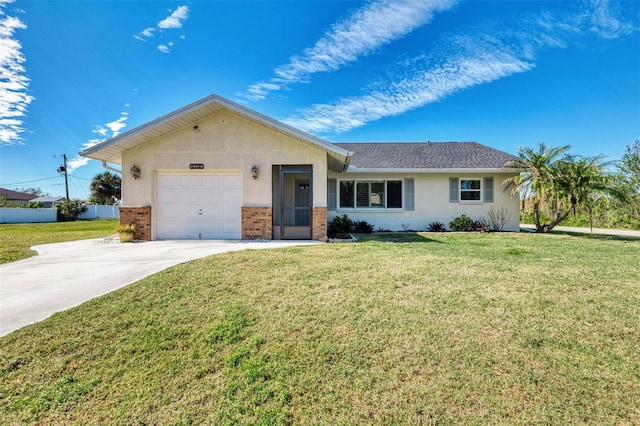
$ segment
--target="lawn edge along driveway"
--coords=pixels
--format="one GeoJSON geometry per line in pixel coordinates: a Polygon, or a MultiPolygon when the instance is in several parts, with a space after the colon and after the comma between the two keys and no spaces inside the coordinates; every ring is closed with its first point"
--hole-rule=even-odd
{"type": "Polygon", "coordinates": [[[55,313],[71,308],[91,299],[108,293],[175,265],[211,255],[248,249],[268,249],[289,247],[299,245],[320,244],[316,241],[270,241],[202,240],[156,241],[121,244],[112,238],[84,240],[33,246],[40,255],[19,261],[0,265],[0,336],[45,319],[55,313]]]}

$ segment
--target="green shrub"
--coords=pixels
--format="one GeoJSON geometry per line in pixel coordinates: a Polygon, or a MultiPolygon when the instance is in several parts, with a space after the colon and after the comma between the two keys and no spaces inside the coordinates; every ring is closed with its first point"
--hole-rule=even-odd
{"type": "Polygon", "coordinates": [[[328,237],[335,237],[339,235],[343,235],[348,234],[354,231],[354,223],[345,213],[341,216],[337,216],[332,219],[328,226],[328,237]]]}
{"type": "Polygon", "coordinates": [[[374,226],[366,221],[364,220],[356,220],[353,224],[353,231],[356,233],[361,233],[368,234],[373,232],[374,230],[374,226]]]}
{"type": "Polygon", "coordinates": [[[87,207],[81,204],[80,200],[75,200],[66,200],[57,206],[57,221],[60,222],[73,221],[77,220],[79,216],[83,213],[87,211],[87,207]]]}
{"type": "Polygon", "coordinates": [[[474,222],[471,218],[463,214],[453,220],[449,224],[449,228],[453,231],[463,232],[468,231],[472,231],[474,222]]]}
{"type": "Polygon", "coordinates": [[[437,221],[432,221],[427,227],[427,231],[430,232],[444,232],[446,231],[446,227],[444,223],[437,221]]]}

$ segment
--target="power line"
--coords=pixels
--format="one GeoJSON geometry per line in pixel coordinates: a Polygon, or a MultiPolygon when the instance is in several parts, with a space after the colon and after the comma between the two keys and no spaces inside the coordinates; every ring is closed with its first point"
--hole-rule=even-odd
{"type": "MultiPolygon", "coordinates": [[[[87,193],[88,189],[88,185],[83,185],[78,182],[78,180],[75,180],[71,179],[70,182],[71,188],[76,198],[83,198],[85,193],[87,193]]],[[[74,177],[73,175],[69,175],[70,178],[74,177]]]]}
{"type": "Polygon", "coordinates": [[[82,180],[88,181],[92,181],[92,179],[90,179],[78,176],[72,174],[68,176],[71,177],[82,180]]]}
{"type": "Polygon", "coordinates": [[[48,180],[55,179],[59,178],[59,176],[55,176],[53,177],[45,178],[36,180],[20,182],[10,183],[4,183],[0,184],[0,186],[6,187],[7,186],[19,185],[23,184],[36,182],[48,180]]]}
{"type": "Polygon", "coordinates": [[[60,156],[58,155],[2,155],[3,160],[4,159],[11,158],[46,158],[44,157],[55,158],[60,156]]]}

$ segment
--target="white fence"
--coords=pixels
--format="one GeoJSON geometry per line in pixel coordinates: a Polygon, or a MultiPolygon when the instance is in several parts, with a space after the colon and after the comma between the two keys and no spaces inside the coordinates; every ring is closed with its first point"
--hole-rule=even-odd
{"type": "Polygon", "coordinates": [[[79,219],[119,219],[120,216],[119,211],[119,206],[115,205],[88,205],[87,211],[79,216],[79,219]]]}
{"type": "MultiPolygon", "coordinates": [[[[0,208],[0,223],[25,223],[48,222],[57,222],[57,210],[54,208],[0,208]]],[[[87,211],[79,216],[79,219],[120,219],[119,206],[93,205],[89,205],[87,211]]]]}
{"type": "Polygon", "coordinates": [[[47,222],[57,222],[57,210],[54,208],[0,208],[0,223],[24,223],[47,222]]]}

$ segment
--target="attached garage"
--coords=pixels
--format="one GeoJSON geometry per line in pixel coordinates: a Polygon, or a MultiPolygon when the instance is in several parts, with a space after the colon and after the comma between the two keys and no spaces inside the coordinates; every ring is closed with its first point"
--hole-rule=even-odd
{"type": "Polygon", "coordinates": [[[158,239],[240,239],[242,235],[241,217],[242,197],[242,178],[240,172],[219,172],[215,173],[157,173],[156,186],[155,216],[158,239]]]}
{"type": "Polygon", "coordinates": [[[135,225],[134,240],[174,239],[231,240],[325,238],[327,229],[327,174],[329,170],[345,171],[350,161],[350,152],[214,94],[84,150],[83,156],[101,161],[106,169],[115,170],[108,163],[119,165],[122,172],[122,204],[120,210],[120,223],[135,225]]]}

